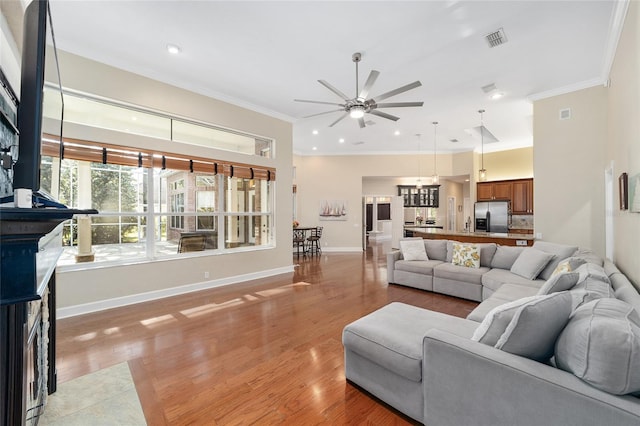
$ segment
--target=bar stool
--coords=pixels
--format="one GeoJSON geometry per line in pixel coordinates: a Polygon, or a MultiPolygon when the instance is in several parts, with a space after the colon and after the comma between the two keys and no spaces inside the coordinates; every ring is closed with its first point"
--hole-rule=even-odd
{"type": "Polygon", "coordinates": [[[309,243],[307,250],[310,253],[314,253],[321,254],[321,246],[319,243],[322,233],[323,227],[317,227],[311,230],[311,235],[306,239],[309,243]]]}

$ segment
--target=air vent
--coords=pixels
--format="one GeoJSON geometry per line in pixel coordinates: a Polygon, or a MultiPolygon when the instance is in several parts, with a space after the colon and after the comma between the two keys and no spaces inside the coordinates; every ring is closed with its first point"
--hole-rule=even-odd
{"type": "Polygon", "coordinates": [[[485,38],[490,48],[492,48],[498,46],[507,42],[507,39],[503,29],[501,28],[497,30],[486,35],[485,38]]]}
{"type": "Polygon", "coordinates": [[[497,90],[495,83],[492,83],[482,87],[481,88],[484,93],[489,93],[495,90],[497,90]]]}
{"type": "Polygon", "coordinates": [[[456,143],[460,141],[459,140],[455,138],[454,139],[450,139],[451,144],[452,143],[456,143]]]}

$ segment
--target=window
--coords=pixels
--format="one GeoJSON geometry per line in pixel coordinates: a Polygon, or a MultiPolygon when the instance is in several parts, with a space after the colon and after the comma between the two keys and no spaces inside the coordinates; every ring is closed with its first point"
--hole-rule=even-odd
{"type": "MultiPolygon", "coordinates": [[[[134,163],[139,165],[111,164],[75,159],[54,160],[53,154],[59,153],[59,146],[50,140],[43,140],[42,187],[67,206],[75,208],[96,208],[100,213],[91,217],[91,236],[96,262],[177,256],[181,239],[195,236],[204,237],[204,250],[224,250],[246,247],[268,246],[272,244],[274,170],[232,164],[197,158],[189,159],[173,154],[146,152],[137,153],[123,147],[94,147],[91,142],[74,141],[63,151],[79,158],[101,158],[129,164],[134,163]],[[50,183],[60,181],[59,187],[50,183]],[[149,167],[155,164],[166,167],[149,167]],[[213,170],[205,172],[195,170],[213,170]]],[[[60,265],[74,264],[81,232],[75,219],[65,225],[62,244],[66,247],[60,265]]]]}

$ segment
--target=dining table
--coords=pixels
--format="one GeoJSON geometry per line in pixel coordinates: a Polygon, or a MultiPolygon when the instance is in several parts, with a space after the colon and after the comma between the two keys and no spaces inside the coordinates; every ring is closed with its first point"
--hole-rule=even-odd
{"type": "Polygon", "coordinates": [[[306,241],[308,236],[309,231],[317,229],[317,226],[298,226],[293,228],[293,231],[302,231],[303,239],[305,243],[303,243],[303,254],[306,253],[306,241]]]}

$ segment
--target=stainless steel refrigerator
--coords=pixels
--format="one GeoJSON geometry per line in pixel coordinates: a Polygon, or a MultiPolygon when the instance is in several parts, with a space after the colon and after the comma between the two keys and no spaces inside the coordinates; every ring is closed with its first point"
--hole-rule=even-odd
{"type": "Polygon", "coordinates": [[[487,202],[475,202],[475,231],[479,232],[508,233],[509,229],[510,215],[510,201],[491,201],[487,202]]]}

